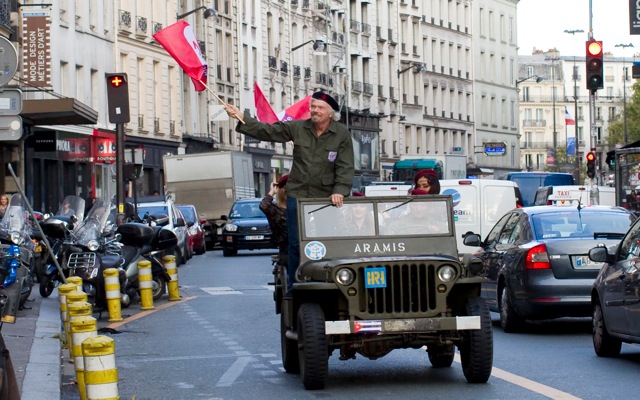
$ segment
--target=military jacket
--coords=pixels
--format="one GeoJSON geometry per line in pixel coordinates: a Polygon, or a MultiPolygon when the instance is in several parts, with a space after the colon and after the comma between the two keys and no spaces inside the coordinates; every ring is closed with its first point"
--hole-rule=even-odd
{"type": "Polygon", "coordinates": [[[333,121],[325,132],[318,137],[315,132],[315,128],[310,120],[296,120],[271,124],[261,123],[245,112],[244,118],[245,124],[238,123],[236,131],[264,141],[283,142],[293,141],[294,145],[293,154],[293,163],[286,186],[288,196],[296,198],[317,198],[328,197],[332,194],[337,193],[345,196],[350,195],[354,173],[354,159],[352,139],[346,127],[340,123],[333,121]]]}

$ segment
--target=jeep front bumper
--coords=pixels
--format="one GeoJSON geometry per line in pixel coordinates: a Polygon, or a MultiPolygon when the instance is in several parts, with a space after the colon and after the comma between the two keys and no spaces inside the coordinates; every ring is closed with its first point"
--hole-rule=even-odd
{"type": "Polygon", "coordinates": [[[481,328],[480,316],[463,316],[461,317],[427,318],[403,319],[380,320],[336,321],[325,321],[325,331],[327,335],[352,334],[415,333],[441,331],[476,330],[481,328]]]}

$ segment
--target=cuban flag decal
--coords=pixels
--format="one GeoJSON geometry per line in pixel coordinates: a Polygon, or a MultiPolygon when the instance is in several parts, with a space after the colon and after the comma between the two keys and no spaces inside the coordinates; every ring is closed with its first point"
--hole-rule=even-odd
{"type": "Polygon", "coordinates": [[[353,328],[353,333],[377,333],[381,332],[381,321],[354,321],[353,328]]]}

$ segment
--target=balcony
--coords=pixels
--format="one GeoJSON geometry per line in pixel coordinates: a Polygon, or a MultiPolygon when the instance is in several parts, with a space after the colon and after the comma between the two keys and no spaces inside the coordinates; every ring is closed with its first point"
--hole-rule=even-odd
{"type": "Polygon", "coordinates": [[[270,56],[268,56],[268,66],[270,70],[277,70],[277,61],[276,57],[270,56]]]}
{"type": "Polygon", "coordinates": [[[546,120],[542,119],[540,120],[536,120],[524,119],[523,122],[523,126],[526,127],[545,127],[546,125],[546,120]]]}
{"type": "Polygon", "coordinates": [[[363,86],[363,90],[364,94],[369,95],[373,95],[373,85],[369,83],[364,83],[363,86]]]}
{"type": "Polygon", "coordinates": [[[138,117],[138,129],[144,129],[144,116],[143,114],[139,114],[138,117]]]}
{"type": "Polygon", "coordinates": [[[145,36],[147,35],[148,27],[147,18],[138,16],[137,18],[136,25],[136,32],[135,32],[137,36],[145,36]]]}
{"type": "Polygon", "coordinates": [[[132,20],[131,13],[128,11],[123,10],[119,10],[119,29],[122,31],[129,33],[131,32],[132,20]]]}
{"type": "Polygon", "coordinates": [[[384,85],[378,85],[378,94],[377,94],[380,99],[386,99],[386,97],[384,93],[384,85]]]}
{"type": "Polygon", "coordinates": [[[362,34],[369,36],[371,35],[371,25],[364,23],[362,23],[361,26],[362,29],[361,30],[362,34]]]}
{"type": "Polygon", "coordinates": [[[157,33],[158,32],[163,29],[163,24],[158,22],[154,22],[156,21],[152,22],[153,30],[153,34],[157,33]]]}
{"type": "Polygon", "coordinates": [[[356,20],[351,19],[350,22],[350,30],[356,33],[360,32],[361,28],[360,27],[360,22],[356,20]]]}
{"type": "Polygon", "coordinates": [[[159,132],[160,134],[160,120],[157,116],[155,119],[154,117],[154,133],[158,134],[159,132]]]}
{"type": "Polygon", "coordinates": [[[317,72],[316,74],[316,78],[315,82],[316,84],[320,84],[326,86],[328,82],[327,75],[323,73],[317,72]]]}
{"type": "Polygon", "coordinates": [[[301,76],[301,67],[297,65],[294,65],[293,70],[293,77],[299,79],[301,76]]]}
{"type": "Polygon", "coordinates": [[[289,70],[288,67],[288,63],[285,61],[281,61],[280,70],[281,73],[287,75],[289,70]]]}
{"type": "Polygon", "coordinates": [[[169,131],[170,135],[175,135],[175,121],[173,120],[170,121],[169,131]]]}
{"type": "Polygon", "coordinates": [[[353,92],[360,93],[363,91],[363,82],[353,81],[351,83],[351,88],[353,92]]]}
{"type": "Polygon", "coordinates": [[[523,149],[546,149],[550,144],[546,142],[536,142],[524,141],[526,142],[521,142],[520,148],[523,149]]]}

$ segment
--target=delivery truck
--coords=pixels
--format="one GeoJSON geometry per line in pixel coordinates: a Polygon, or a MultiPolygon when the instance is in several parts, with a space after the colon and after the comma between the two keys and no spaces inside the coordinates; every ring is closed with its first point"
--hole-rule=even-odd
{"type": "Polygon", "coordinates": [[[171,155],[163,157],[165,183],[166,189],[174,197],[174,201],[178,204],[191,204],[197,207],[200,219],[208,221],[204,224],[206,247],[210,249],[219,244],[221,231],[225,221],[221,219],[221,215],[227,215],[233,203],[238,199],[255,198],[252,158],[248,153],[233,151],[180,155],[171,155]]]}

